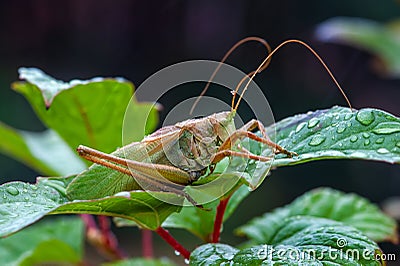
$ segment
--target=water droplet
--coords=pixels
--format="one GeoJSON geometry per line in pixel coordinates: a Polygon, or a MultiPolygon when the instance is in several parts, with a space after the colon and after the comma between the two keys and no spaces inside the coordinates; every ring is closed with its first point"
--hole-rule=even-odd
{"type": "Polygon", "coordinates": [[[336,132],[339,134],[344,132],[346,128],[343,124],[340,124],[337,129],[336,132]]]}
{"type": "Polygon", "coordinates": [[[341,143],[338,144],[340,148],[341,147],[344,145],[341,143]]]}
{"type": "Polygon", "coordinates": [[[400,141],[396,143],[396,146],[400,148],[400,141]]]}
{"type": "Polygon", "coordinates": [[[371,136],[367,133],[365,131],[362,135],[363,137],[367,139],[368,138],[371,136]]]}
{"type": "Polygon", "coordinates": [[[370,140],[368,139],[364,141],[364,146],[368,146],[370,144],[370,140]]]}
{"type": "Polygon", "coordinates": [[[347,113],[344,118],[346,120],[348,120],[352,118],[353,114],[351,113],[347,113]]]}
{"type": "Polygon", "coordinates": [[[29,197],[24,197],[25,202],[26,201],[29,201],[29,197]]]}
{"type": "Polygon", "coordinates": [[[302,123],[301,123],[298,125],[297,126],[295,130],[295,133],[299,133],[305,126],[307,124],[304,122],[302,123]]]}
{"type": "Polygon", "coordinates": [[[319,122],[319,119],[315,118],[313,118],[309,120],[308,124],[308,128],[312,128],[316,126],[319,122]]]}
{"type": "Polygon", "coordinates": [[[374,128],[372,132],[376,134],[380,134],[382,135],[395,133],[400,132],[400,123],[394,122],[383,122],[385,123],[381,123],[374,128]]]}
{"type": "Polygon", "coordinates": [[[375,141],[376,143],[377,144],[382,144],[384,142],[384,138],[379,138],[375,141]]]}
{"type": "Polygon", "coordinates": [[[3,194],[3,199],[7,199],[7,198],[6,194],[3,194]]]}
{"type": "Polygon", "coordinates": [[[27,193],[28,191],[25,187],[23,190],[23,193],[27,193]]]}
{"type": "Polygon", "coordinates": [[[374,113],[370,110],[361,110],[357,112],[356,119],[359,122],[363,125],[366,126],[370,125],[375,119],[374,113]]]}
{"type": "Polygon", "coordinates": [[[314,136],[313,136],[311,140],[308,144],[311,146],[317,146],[324,142],[326,138],[326,137],[319,134],[318,134],[314,136]]]}
{"type": "Polygon", "coordinates": [[[389,151],[385,148],[379,148],[377,151],[378,153],[383,154],[389,153],[389,151]]]}
{"type": "Polygon", "coordinates": [[[356,135],[352,135],[350,138],[350,141],[354,143],[355,142],[359,139],[358,138],[356,135]]]}
{"type": "Polygon", "coordinates": [[[34,185],[33,186],[32,184],[31,189],[35,191],[38,190],[38,187],[34,185]]]}
{"type": "Polygon", "coordinates": [[[185,259],[184,262],[185,264],[189,265],[190,260],[189,259],[185,259]]]}
{"type": "Polygon", "coordinates": [[[177,250],[174,251],[174,252],[176,256],[180,256],[180,252],[177,250]]]}
{"type": "Polygon", "coordinates": [[[17,196],[19,194],[19,190],[16,188],[12,186],[8,186],[7,188],[6,186],[6,191],[10,194],[14,196],[17,196]]]}

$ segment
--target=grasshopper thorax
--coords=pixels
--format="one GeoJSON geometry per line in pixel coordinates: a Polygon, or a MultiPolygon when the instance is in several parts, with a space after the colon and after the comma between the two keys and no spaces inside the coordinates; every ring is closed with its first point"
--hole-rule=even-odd
{"type": "Polygon", "coordinates": [[[180,132],[180,135],[177,141],[170,147],[164,150],[165,154],[169,161],[173,165],[189,173],[193,181],[205,173],[205,172],[211,164],[211,160],[221,145],[236,129],[234,123],[234,119],[235,112],[220,112],[201,118],[191,119],[178,123],[175,125],[180,132]]]}

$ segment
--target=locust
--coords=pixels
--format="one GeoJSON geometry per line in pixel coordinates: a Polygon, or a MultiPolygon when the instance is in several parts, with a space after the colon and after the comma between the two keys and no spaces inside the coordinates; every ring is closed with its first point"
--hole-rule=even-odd
{"type": "MultiPolygon", "coordinates": [[[[139,142],[134,142],[123,147],[112,154],[107,154],[92,148],[81,145],[77,148],[78,155],[98,165],[112,169],[120,174],[134,179],[140,183],[145,182],[155,191],[163,191],[172,192],[183,196],[193,205],[201,207],[196,201],[184,192],[181,187],[190,185],[206,174],[211,174],[218,163],[226,157],[241,157],[263,162],[271,161],[271,157],[254,154],[241,146],[241,140],[247,138],[266,145],[272,149],[274,154],[283,154],[289,157],[296,156],[295,151],[289,151],[272,141],[267,135],[265,127],[260,121],[253,119],[239,128],[235,127],[234,118],[243,96],[252,79],[269,65],[271,56],[286,43],[300,43],[311,51],[320,61],[345,97],[349,105],[351,106],[343,91],[331,72],[324,62],[312,48],[300,40],[289,40],[282,43],[272,51],[266,41],[257,37],[249,37],[240,41],[231,48],[220,62],[221,65],[234,49],[245,42],[252,41],[261,42],[268,50],[268,55],[255,71],[251,72],[241,80],[233,92],[231,110],[212,114],[201,118],[187,120],[168,126],[162,127],[139,142]],[[239,90],[246,80],[248,80],[236,102],[235,100],[239,90]],[[254,130],[258,130],[261,134],[254,134],[254,130]]],[[[204,94],[218,70],[217,67],[198,100],[204,94]]]]}

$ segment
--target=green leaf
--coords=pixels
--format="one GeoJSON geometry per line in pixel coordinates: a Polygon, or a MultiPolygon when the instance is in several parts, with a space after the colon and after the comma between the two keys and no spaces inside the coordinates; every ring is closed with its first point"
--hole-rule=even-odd
{"type": "Polygon", "coordinates": [[[286,218],[291,217],[296,217],[300,215],[319,217],[342,222],[347,225],[355,227],[367,236],[376,241],[390,240],[396,243],[398,240],[396,222],[381,211],[373,204],[366,199],[354,194],[347,194],[331,189],[325,188],[321,188],[309,192],[301,196],[291,203],[270,213],[267,213],[260,217],[253,219],[245,225],[238,228],[236,232],[241,235],[245,235],[257,244],[271,243],[271,240],[276,236],[276,232],[283,224],[286,218]]]}
{"type": "Polygon", "coordinates": [[[82,171],[85,167],[84,163],[77,156],[59,136],[56,132],[49,130],[39,133],[17,130],[14,129],[0,122],[0,135],[2,136],[2,140],[0,143],[0,152],[10,156],[19,161],[46,175],[68,175],[82,171]]]}
{"type": "Polygon", "coordinates": [[[67,199],[56,190],[46,185],[39,184],[37,185],[33,185],[21,182],[10,182],[0,186],[0,237],[7,236],[35,222],[67,201],[67,199]]]}
{"type": "Polygon", "coordinates": [[[384,265],[379,261],[375,260],[375,255],[381,252],[377,244],[372,241],[355,228],[347,226],[342,223],[326,219],[313,217],[299,216],[284,219],[279,228],[275,228],[273,237],[263,245],[255,246],[238,251],[226,245],[218,244],[207,244],[200,247],[192,252],[190,263],[193,265],[218,265],[222,262],[235,265],[349,265],[384,265]],[[203,264],[204,260],[208,262],[203,264]]]}
{"type": "MultiPolygon", "coordinates": [[[[120,78],[114,79],[95,78],[87,81],[74,80],[68,83],[56,80],[47,75],[40,70],[32,68],[20,68],[20,78],[29,82],[13,82],[13,88],[26,97],[39,117],[47,126],[55,131],[74,149],[81,144],[95,148],[108,153],[121,146],[123,118],[128,104],[133,94],[133,84],[120,78]]],[[[153,130],[157,123],[157,113],[153,104],[134,103],[131,111],[136,113],[129,118],[136,120],[130,122],[136,125],[145,125],[147,120],[147,130],[153,130]]],[[[130,132],[129,136],[124,136],[125,140],[136,141],[142,138],[145,132],[137,130],[130,132]]]]}
{"type": "Polygon", "coordinates": [[[399,21],[395,21],[386,25],[378,22],[366,19],[345,17],[341,17],[330,19],[320,24],[317,28],[316,34],[319,39],[326,42],[342,43],[356,47],[367,51],[377,56],[384,65],[378,69],[381,71],[385,70],[386,74],[391,77],[398,78],[400,75],[400,41],[398,37],[400,32],[399,21]]]}
{"type": "Polygon", "coordinates": [[[168,204],[157,198],[177,197],[176,194],[164,192],[153,192],[152,195],[143,191],[122,192],[114,196],[95,200],[69,201],[66,196],[66,187],[74,178],[74,176],[62,178],[58,177],[48,178],[38,178],[38,185],[33,185],[21,182],[13,182],[0,185],[0,237],[9,235],[35,222],[44,216],[50,214],[88,214],[103,215],[123,218],[132,220],[141,227],[148,229],[153,230],[160,226],[163,222],[171,213],[180,211],[180,206],[168,204]]]}
{"type": "MultiPolygon", "coordinates": [[[[51,212],[50,214],[86,214],[103,215],[123,218],[132,220],[138,225],[143,228],[153,230],[159,227],[170,214],[174,212],[180,211],[181,207],[176,205],[172,205],[160,200],[144,191],[132,191],[130,192],[121,192],[113,196],[95,200],[76,200],[72,202],[66,203],[51,212]]],[[[164,192],[153,192],[154,195],[158,197],[176,197],[176,194],[164,192]]]]}
{"type": "Polygon", "coordinates": [[[35,225],[23,231],[4,239],[0,239],[0,256],[3,265],[41,265],[47,263],[71,263],[76,264],[81,262],[83,253],[83,237],[84,229],[81,219],[75,218],[67,218],[65,217],[60,219],[42,222],[35,225]]]}
{"type": "MultiPolygon", "coordinates": [[[[277,143],[289,151],[295,152],[299,155],[292,158],[288,158],[282,155],[277,155],[273,163],[275,167],[291,165],[324,159],[361,159],[381,161],[391,163],[400,163],[400,119],[386,112],[376,109],[367,108],[356,111],[348,108],[336,106],[330,109],[321,110],[293,116],[276,123],[277,143]]],[[[267,132],[271,133],[272,128],[268,128],[267,132]]]]}
{"type": "Polygon", "coordinates": [[[235,248],[225,244],[207,244],[201,246],[197,248],[191,253],[190,260],[190,265],[228,265],[234,256],[239,250],[235,248]]]}
{"type": "MultiPolygon", "coordinates": [[[[198,237],[204,241],[209,241],[211,234],[213,230],[213,226],[216,214],[216,208],[220,200],[217,200],[204,206],[205,210],[199,208],[193,207],[183,207],[180,213],[172,213],[163,224],[163,227],[170,228],[177,228],[184,229],[190,232],[198,237]]],[[[245,186],[241,186],[231,197],[228,203],[226,210],[224,214],[224,221],[226,221],[233,213],[243,199],[250,193],[249,189],[245,186]]]]}
{"type": "Polygon", "coordinates": [[[137,259],[132,259],[119,261],[106,263],[102,264],[104,266],[174,266],[177,265],[173,263],[173,262],[166,258],[158,259],[151,259],[139,258],[135,258],[137,259]]]}

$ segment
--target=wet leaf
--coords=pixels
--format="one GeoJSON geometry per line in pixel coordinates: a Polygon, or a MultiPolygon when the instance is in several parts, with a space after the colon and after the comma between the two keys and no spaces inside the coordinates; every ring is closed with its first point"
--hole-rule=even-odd
{"type": "Polygon", "coordinates": [[[368,108],[357,110],[351,110],[348,108],[336,106],[329,109],[315,111],[297,115],[287,118],[276,123],[277,138],[277,143],[286,149],[297,153],[299,155],[291,158],[281,155],[277,155],[273,163],[274,166],[282,166],[291,165],[324,159],[360,159],[381,161],[391,163],[400,163],[400,119],[382,110],[368,108]]]}
{"type": "Polygon", "coordinates": [[[271,239],[275,238],[277,228],[282,227],[286,218],[291,217],[296,217],[300,215],[319,217],[339,221],[347,225],[355,227],[365,235],[375,241],[387,241],[398,242],[397,227],[395,220],[386,215],[375,205],[370,202],[366,199],[354,194],[348,194],[327,188],[319,188],[311,191],[299,197],[291,203],[281,208],[275,210],[260,217],[253,219],[245,225],[238,228],[236,232],[247,237],[257,244],[271,243],[271,239]]]}
{"type": "Polygon", "coordinates": [[[23,266],[61,263],[77,264],[82,261],[83,251],[83,242],[84,230],[82,221],[78,218],[69,218],[63,217],[63,218],[55,220],[41,222],[30,227],[23,231],[6,238],[0,240],[0,256],[3,265],[18,265],[23,266]]]}
{"type": "MultiPolygon", "coordinates": [[[[114,196],[93,200],[77,200],[70,202],[64,204],[51,212],[51,214],[86,214],[103,215],[128,219],[133,221],[142,228],[153,230],[159,227],[170,214],[175,212],[180,211],[181,207],[176,205],[172,205],[160,200],[144,191],[132,191],[130,192],[123,192],[119,193],[114,196]]],[[[176,194],[165,192],[154,192],[155,195],[159,197],[176,197],[176,194]]]]}
{"type": "Polygon", "coordinates": [[[7,236],[35,222],[47,214],[68,201],[67,198],[56,190],[46,185],[38,184],[39,185],[34,185],[21,182],[9,182],[11,183],[6,183],[0,186],[0,237],[7,236]]]}
{"type": "Polygon", "coordinates": [[[0,237],[6,236],[16,232],[40,219],[44,216],[50,214],[81,214],[85,213],[90,214],[120,217],[131,220],[143,228],[154,230],[161,225],[166,218],[172,213],[180,211],[181,207],[165,203],[153,196],[164,197],[177,197],[176,194],[164,192],[154,192],[152,196],[148,192],[140,191],[122,192],[116,195],[100,199],[94,200],[69,201],[66,195],[66,187],[70,183],[74,176],[63,178],[39,178],[36,185],[20,182],[12,182],[0,185],[0,237]]]}
{"type": "Polygon", "coordinates": [[[276,227],[272,238],[263,245],[259,245],[239,250],[223,244],[207,244],[199,247],[191,253],[190,265],[220,265],[221,263],[237,265],[361,265],[384,265],[379,261],[375,260],[375,255],[381,252],[377,244],[372,241],[355,228],[347,226],[342,223],[326,219],[313,217],[299,216],[284,219],[280,227],[276,227]]]}

